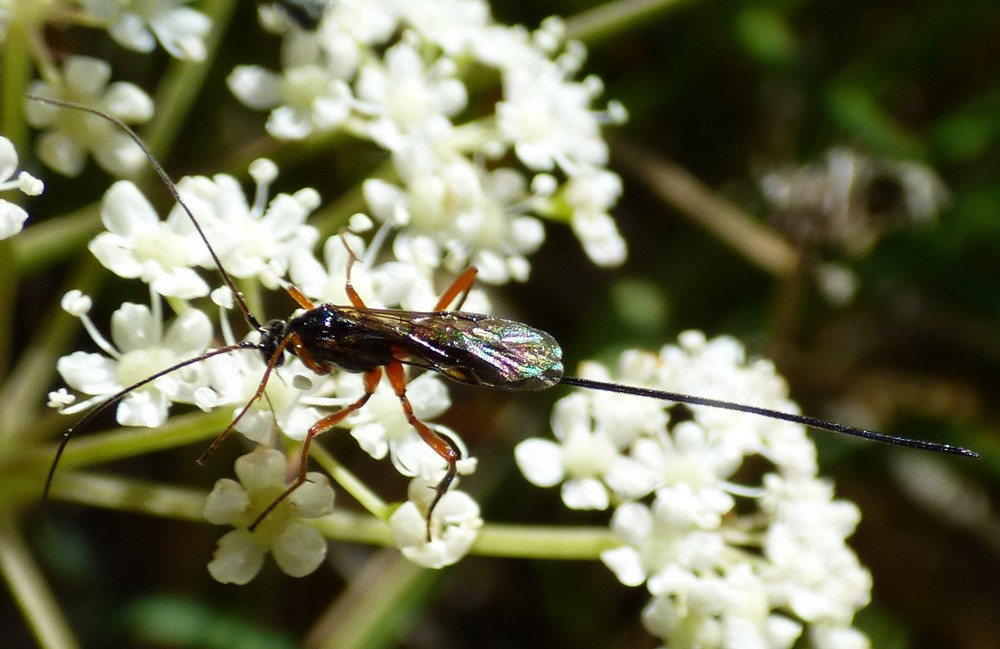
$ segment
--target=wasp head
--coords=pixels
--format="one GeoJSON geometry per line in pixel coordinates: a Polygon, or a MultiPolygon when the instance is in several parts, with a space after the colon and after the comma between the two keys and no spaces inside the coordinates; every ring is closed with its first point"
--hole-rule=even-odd
{"type": "MultiPolygon", "coordinates": [[[[261,354],[263,361],[267,364],[272,362],[272,358],[286,335],[286,329],[287,325],[286,321],[279,319],[273,319],[259,327],[260,339],[256,347],[261,354]]],[[[279,367],[283,365],[284,359],[282,354],[274,362],[274,367],[279,367]]]]}

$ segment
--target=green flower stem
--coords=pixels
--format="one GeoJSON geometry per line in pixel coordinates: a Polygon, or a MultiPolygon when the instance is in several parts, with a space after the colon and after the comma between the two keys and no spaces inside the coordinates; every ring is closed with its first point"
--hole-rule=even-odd
{"type": "Polygon", "coordinates": [[[168,518],[200,522],[204,522],[204,511],[207,495],[201,490],[161,485],[105,474],[90,472],[74,472],[61,476],[53,492],[53,496],[64,501],[115,510],[133,512],[168,518]]]}
{"type": "Polygon", "coordinates": [[[23,105],[25,90],[32,71],[29,37],[25,30],[29,27],[18,21],[12,21],[9,25],[3,46],[0,50],[0,134],[10,140],[20,156],[24,157],[27,150],[27,127],[24,116],[23,105]]]}
{"type": "MultiPolygon", "coordinates": [[[[123,511],[204,523],[204,509],[208,494],[202,490],[166,485],[94,472],[73,472],[61,477],[53,490],[53,496],[68,502],[119,511],[123,511]]],[[[330,539],[381,546],[392,546],[387,524],[368,515],[339,511],[320,519],[306,521],[330,539]]]]}
{"type": "MultiPolygon", "coordinates": [[[[59,499],[86,505],[192,521],[202,521],[206,494],[202,491],[89,472],[76,472],[60,477],[52,493],[59,499]]],[[[475,555],[519,558],[569,560],[597,560],[601,552],[621,544],[606,527],[568,527],[485,524],[470,552],[475,555]]],[[[366,514],[337,510],[330,515],[306,522],[331,540],[388,547],[393,544],[388,525],[383,521],[366,514]]]]}
{"type": "Polygon", "coordinates": [[[389,528],[386,522],[367,514],[361,514],[339,509],[330,514],[321,518],[305,521],[324,536],[332,540],[386,547],[392,547],[392,540],[389,528]]]}
{"type": "Polygon", "coordinates": [[[32,224],[16,236],[17,244],[12,251],[12,271],[19,277],[27,276],[61,262],[66,258],[86,250],[87,242],[101,229],[100,204],[95,202],[72,212],[32,224]]]}
{"type": "Polygon", "coordinates": [[[531,526],[500,524],[487,524],[482,528],[478,537],[472,548],[471,554],[486,556],[565,560],[597,560],[603,551],[622,544],[607,527],[579,527],[531,526]]]}
{"type": "Polygon", "coordinates": [[[61,611],[40,570],[18,530],[19,522],[10,512],[0,512],[0,571],[14,600],[31,629],[41,649],[76,649],[78,645],[61,611]]]}
{"type": "Polygon", "coordinates": [[[311,455],[329,475],[363,507],[380,521],[385,521],[391,513],[389,505],[370,489],[356,476],[348,470],[318,443],[314,443],[311,448],[311,455]]]}
{"type": "MultiPolygon", "coordinates": [[[[498,524],[485,524],[471,550],[472,555],[535,559],[576,560],[597,560],[601,552],[621,544],[607,527],[577,527],[525,526],[498,524]]],[[[373,545],[391,546],[392,542],[388,526],[379,520],[338,510],[332,514],[309,523],[329,539],[373,545]]]]}
{"type": "MultiPolygon", "coordinates": [[[[230,409],[221,409],[211,413],[195,413],[173,417],[162,428],[128,428],[74,438],[68,444],[58,467],[53,484],[54,493],[65,492],[61,484],[64,472],[74,468],[85,467],[112,460],[136,456],[212,438],[224,429],[233,416],[230,409]]],[[[17,497],[24,499],[37,498],[42,492],[45,477],[55,457],[56,448],[53,444],[31,451],[2,469],[0,483],[0,502],[8,502],[17,497]]]]}
{"type": "MultiPolygon", "coordinates": [[[[0,119],[0,134],[10,140],[19,156],[24,157],[27,150],[27,133],[22,104],[27,80],[30,76],[31,62],[28,53],[26,26],[15,20],[8,27],[5,42],[0,50],[0,119]]],[[[13,328],[14,321],[13,312],[17,296],[16,274],[12,271],[13,243],[9,239],[0,241],[0,377],[6,376],[11,363],[15,343],[13,328]]],[[[24,196],[18,192],[12,192],[10,198],[16,202],[24,196]]]]}
{"type": "Polygon", "coordinates": [[[203,61],[188,61],[172,60],[161,81],[155,97],[156,114],[141,134],[156,158],[163,159],[177,140],[177,133],[202,89],[235,8],[238,0],[215,0],[203,4],[200,10],[211,19],[213,26],[205,38],[206,56],[203,61]]]}
{"type": "MultiPolygon", "coordinates": [[[[250,311],[262,324],[266,322],[268,318],[261,316],[264,312],[264,304],[262,286],[255,276],[250,278],[233,278],[250,311]]],[[[240,321],[244,321],[244,315],[238,312],[236,316],[240,321]]]]}
{"type": "Polygon", "coordinates": [[[309,649],[369,649],[375,647],[392,647],[398,645],[400,636],[432,601],[431,593],[445,572],[424,569],[410,562],[393,550],[384,550],[374,555],[350,581],[344,590],[321,616],[305,637],[303,645],[309,649]]]}
{"type": "Polygon", "coordinates": [[[636,24],[647,21],[658,13],[683,5],[684,0],[618,0],[590,9],[566,20],[566,32],[569,39],[591,43],[619,35],[636,24]]]}

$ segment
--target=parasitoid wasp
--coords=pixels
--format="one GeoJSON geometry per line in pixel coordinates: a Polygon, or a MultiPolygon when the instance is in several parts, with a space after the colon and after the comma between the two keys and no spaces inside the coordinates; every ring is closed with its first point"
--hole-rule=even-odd
{"type": "Polygon", "coordinates": [[[58,464],[72,436],[105,409],[123,399],[127,394],[183,367],[238,350],[250,350],[258,352],[266,366],[255,393],[197,461],[203,464],[255,402],[263,397],[271,374],[284,363],[287,351],[318,375],[326,375],[337,369],[363,375],[364,393],[355,401],[313,423],[304,437],[296,478],[253,522],[253,530],[280,502],[305,483],[310,444],[316,436],[334,427],[367,403],[384,374],[399,401],[408,422],[447,466],[426,513],[428,542],[431,537],[431,517],[435,507],[456,477],[460,451],[452,441],[433,430],[416,416],[406,394],[406,366],[437,372],[458,383],[514,391],[539,391],[562,385],[746,413],[804,425],[816,429],[900,446],[977,458],[979,453],[956,445],[913,439],[765,408],[650,388],[625,385],[564,375],[561,348],[552,335],[520,322],[459,310],[473,285],[477,269],[469,267],[456,278],[431,311],[420,312],[368,308],[351,283],[351,268],[357,259],[350,247],[345,289],[351,305],[314,304],[296,286],[285,288],[303,311],[286,319],[273,319],[263,324],[255,317],[175,185],[138,135],[119,119],[91,107],[57,99],[29,97],[36,101],[94,114],[115,124],[131,137],[146,154],[152,166],[193,225],[247,323],[259,338],[224,346],[167,367],[104,399],[64,432],[46,479],[44,494],[48,497],[58,464]]]}

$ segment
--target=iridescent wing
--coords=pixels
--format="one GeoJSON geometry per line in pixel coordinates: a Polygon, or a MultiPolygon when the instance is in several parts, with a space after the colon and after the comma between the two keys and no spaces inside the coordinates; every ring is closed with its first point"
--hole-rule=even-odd
{"type": "Polygon", "coordinates": [[[342,309],[353,312],[350,317],[372,333],[384,336],[384,341],[391,345],[398,360],[411,365],[436,371],[458,382],[502,389],[524,391],[544,390],[558,383],[563,374],[562,353],[557,341],[548,333],[517,322],[480,314],[461,312],[413,312],[371,309],[342,309]]]}

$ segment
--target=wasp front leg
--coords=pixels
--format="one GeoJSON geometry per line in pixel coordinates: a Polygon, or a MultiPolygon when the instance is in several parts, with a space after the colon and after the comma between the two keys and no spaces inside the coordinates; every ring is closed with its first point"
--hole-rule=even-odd
{"type": "Polygon", "coordinates": [[[374,393],[381,378],[382,372],[381,368],[376,368],[364,373],[364,394],[357,400],[338,411],[320,419],[309,428],[304,439],[300,455],[298,471],[295,479],[282,494],[277,497],[254,521],[248,529],[252,531],[285,499],[306,482],[310,446],[313,439],[317,436],[337,426],[349,415],[365,405],[374,393]]]}

